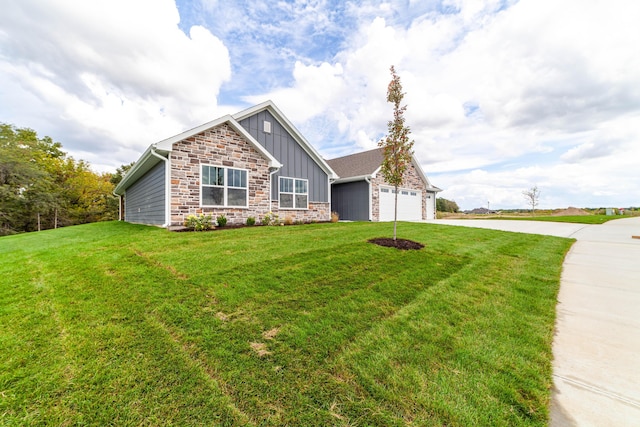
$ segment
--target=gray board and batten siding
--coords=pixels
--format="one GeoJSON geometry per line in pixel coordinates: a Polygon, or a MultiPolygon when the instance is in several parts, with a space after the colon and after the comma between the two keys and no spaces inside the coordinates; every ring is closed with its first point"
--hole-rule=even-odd
{"type": "Polygon", "coordinates": [[[129,222],[136,223],[154,225],[163,225],[165,222],[165,163],[160,161],[138,180],[126,190],[125,197],[125,220],[129,222]]]}
{"type": "Polygon", "coordinates": [[[329,202],[328,176],[305,150],[299,145],[295,139],[273,116],[269,111],[263,110],[238,122],[260,144],[284,166],[274,175],[271,183],[273,200],[278,200],[278,184],[280,176],[305,179],[309,179],[309,202],[329,202]],[[264,132],[264,121],[271,123],[271,132],[264,132]]]}
{"type": "Polygon", "coordinates": [[[331,209],[339,214],[340,220],[363,221],[369,221],[370,192],[369,185],[370,184],[363,180],[333,185],[331,193],[331,209]]]}

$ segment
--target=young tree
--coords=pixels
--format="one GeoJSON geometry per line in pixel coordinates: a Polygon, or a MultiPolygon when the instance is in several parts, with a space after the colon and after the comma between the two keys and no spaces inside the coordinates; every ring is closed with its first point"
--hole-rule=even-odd
{"type": "Polygon", "coordinates": [[[393,240],[396,241],[397,221],[397,211],[398,189],[403,183],[404,174],[411,162],[413,153],[412,149],[414,142],[409,139],[410,128],[405,125],[404,113],[407,106],[400,106],[404,96],[399,76],[396,73],[393,64],[390,68],[392,79],[388,86],[387,95],[387,101],[394,104],[394,118],[388,122],[388,133],[385,139],[379,141],[379,146],[383,147],[383,161],[381,167],[381,172],[387,183],[394,186],[395,190],[394,223],[393,236],[393,240]]]}
{"type": "Polygon", "coordinates": [[[538,204],[540,195],[540,191],[536,185],[530,189],[523,191],[522,193],[525,198],[532,209],[532,215],[534,215],[535,209],[535,208],[538,204]]]}

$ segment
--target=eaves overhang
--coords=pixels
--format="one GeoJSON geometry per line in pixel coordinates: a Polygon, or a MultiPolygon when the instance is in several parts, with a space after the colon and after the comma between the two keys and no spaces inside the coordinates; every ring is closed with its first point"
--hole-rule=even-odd
{"type": "Polygon", "coordinates": [[[267,160],[270,169],[279,169],[283,165],[260,144],[230,115],[226,115],[171,137],[150,145],[113,191],[117,195],[123,195],[126,189],[140,178],[162,160],[156,156],[159,155],[168,158],[173,149],[174,144],[208,130],[226,123],[234,130],[245,138],[251,146],[255,149],[267,160]]]}

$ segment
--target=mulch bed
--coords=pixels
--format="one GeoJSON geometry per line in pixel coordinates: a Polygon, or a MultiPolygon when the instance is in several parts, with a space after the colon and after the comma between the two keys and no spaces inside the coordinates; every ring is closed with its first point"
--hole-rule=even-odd
{"type": "Polygon", "coordinates": [[[378,244],[376,245],[387,247],[393,247],[400,250],[417,250],[421,249],[425,246],[419,242],[411,241],[413,240],[399,239],[394,240],[391,238],[375,238],[368,240],[369,243],[378,244]]]}
{"type": "MultiPolygon", "coordinates": [[[[213,227],[207,230],[199,231],[200,232],[208,232],[224,230],[229,229],[234,229],[250,227],[265,227],[261,223],[257,223],[253,225],[239,224],[232,224],[228,223],[224,227],[216,226],[218,227],[213,227]]],[[[181,226],[173,226],[169,227],[169,231],[178,232],[196,232],[192,229],[187,227],[181,226]]],[[[281,223],[279,226],[295,226],[300,225],[311,224],[309,223],[293,223],[289,224],[281,223]]],[[[315,221],[311,223],[314,223],[318,224],[321,223],[328,223],[333,221],[315,221]]],[[[274,225],[269,225],[273,227],[279,227],[274,225]]]]}

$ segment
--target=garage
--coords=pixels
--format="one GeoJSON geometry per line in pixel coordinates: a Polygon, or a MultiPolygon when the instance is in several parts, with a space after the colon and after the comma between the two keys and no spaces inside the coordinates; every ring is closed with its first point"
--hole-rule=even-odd
{"type": "MultiPolygon", "coordinates": [[[[340,178],[331,183],[331,210],[338,213],[340,220],[363,221],[394,221],[394,187],[385,180],[381,170],[384,157],[383,148],[376,149],[349,155],[326,161],[340,178]]],[[[432,185],[422,170],[418,162],[413,157],[403,177],[403,185],[398,194],[398,219],[408,221],[431,220],[435,218],[435,201],[437,193],[443,190],[432,185]]]]}
{"type": "MultiPolygon", "coordinates": [[[[407,221],[422,220],[422,192],[417,190],[400,188],[398,191],[398,220],[407,221]]],[[[393,187],[381,186],[379,192],[379,221],[394,221],[394,216],[395,190],[393,187]]]]}

